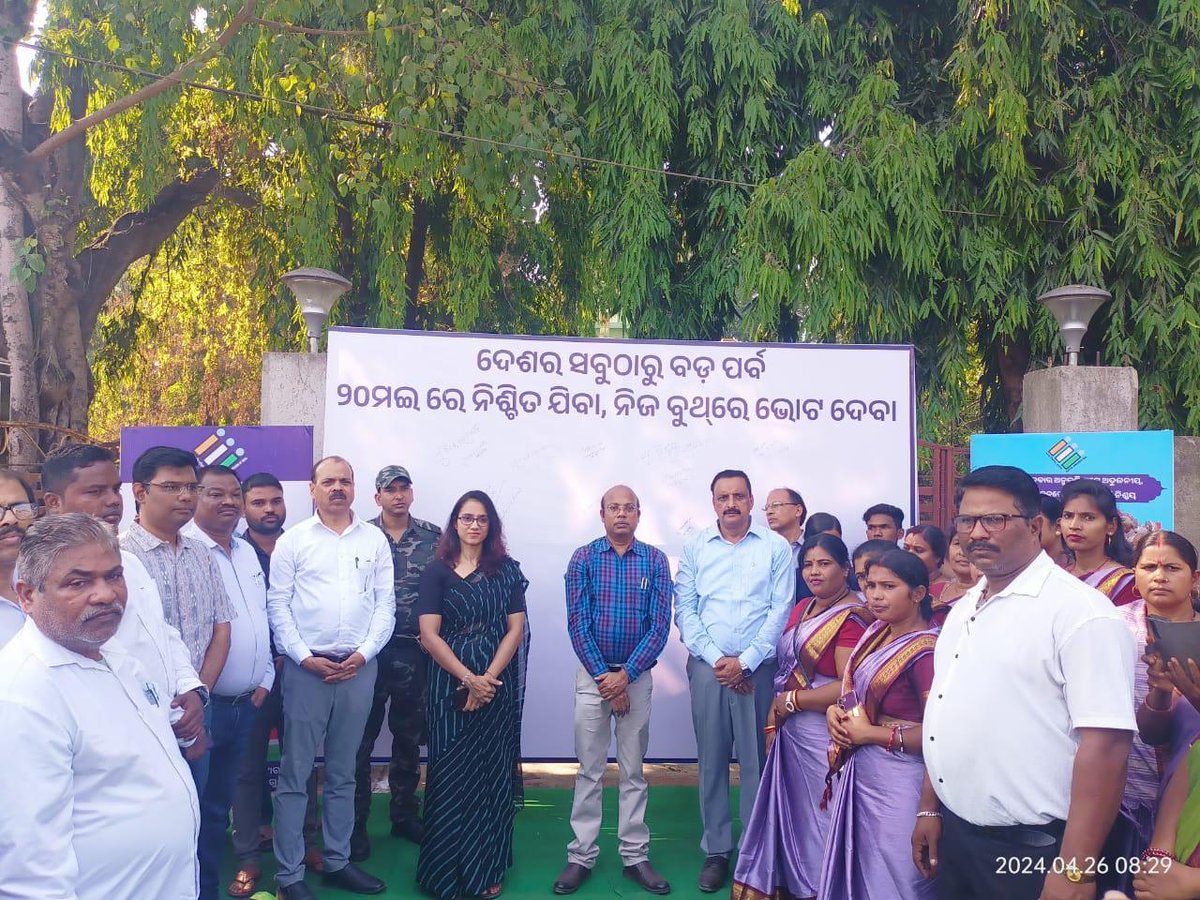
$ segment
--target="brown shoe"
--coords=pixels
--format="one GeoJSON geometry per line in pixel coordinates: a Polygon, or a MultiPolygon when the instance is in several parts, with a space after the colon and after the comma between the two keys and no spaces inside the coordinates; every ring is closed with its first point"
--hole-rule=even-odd
{"type": "Polygon", "coordinates": [[[658,895],[664,895],[670,893],[671,889],[669,882],[658,873],[647,860],[633,865],[624,866],[623,874],[648,892],[658,895]]]}
{"type": "Polygon", "coordinates": [[[261,871],[252,867],[240,869],[227,889],[227,893],[230,897],[239,898],[250,897],[255,891],[258,881],[261,877],[261,871]]]}
{"type": "Polygon", "coordinates": [[[578,890],[591,874],[591,870],[587,867],[576,863],[568,863],[553,884],[553,892],[558,895],[571,894],[578,890]]]}

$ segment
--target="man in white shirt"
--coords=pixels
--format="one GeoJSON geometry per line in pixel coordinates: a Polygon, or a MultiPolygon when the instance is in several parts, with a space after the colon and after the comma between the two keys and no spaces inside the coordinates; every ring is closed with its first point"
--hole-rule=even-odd
{"type": "Polygon", "coordinates": [[[275,669],[272,661],[266,606],[266,581],[253,547],[233,534],[243,514],[242,488],[238,475],[226,466],[214,465],[199,470],[200,488],[193,520],[180,532],[206,546],[219,572],[235,615],[230,624],[230,647],[223,667],[211,693],[209,771],[200,800],[202,817],[198,853],[200,864],[200,900],[215,900],[219,895],[219,873],[239,765],[258,712],[274,683],[275,669]]]}
{"type": "Polygon", "coordinates": [[[22,535],[34,520],[37,507],[32,489],[18,473],[9,469],[0,469],[0,649],[20,631],[26,618],[20,608],[15,589],[13,575],[22,535]]]}
{"type": "Polygon", "coordinates": [[[197,890],[196,843],[200,814],[189,768],[179,754],[168,720],[168,703],[135,660],[108,643],[121,620],[127,595],[116,536],[89,515],[69,514],[43,519],[28,530],[18,562],[18,594],[28,618],[20,633],[0,653],[0,841],[0,896],[7,898],[72,898],[78,900],[193,900],[197,890]]]}
{"type": "Polygon", "coordinates": [[[324,882],[356,893],[373,894],[385,891],[386,884],[348,861],[354,821],[355,757],[372,704],[378,652],[392,636],[395,612],[392,554],[383,532],[353,514],[354,478],[349,462],[334,456],[320,460],[313,468],[310,490],[318,512],[280,536],[272,556],[268,612],[277,647],[286,654],[283,697],[285,727],[279,780],[275,800],[275,854],[279,864],[277,875],[280,900],[308,900],[316,896],[305,884],[303,824],[307,801],[306,784],[320,745],[324,747],[324,882]]]}
{"type": "MultiPolygon", "coordinates": [[[[183,715],[172,725],[176,737],[185,747],[185,756],[194,760],[206,750],[207,739],[204,729],[204,708],[208,701],[208,692],[192,664],[189,651],[175,628],[166,622],[157,586],[139,559],[129,551],[121,550],[128,595],[124,615],[112,640],[140,663],[148,676],[157,686],[161,697],[173,698],[169,705],[183,709],[183,715]]],[[[111,450],[94,445],[72,444],[64,447],[47,457],[41,472],[46,514],[83,513],[98,519],[116,532],[123,514],[120,476],[111,450]]]]}
{"type": "Polygon", "coordinates": [[[937,874],[940,899],[1082,900],[1096,896],[1096,875],[1112,871],[1119,861],[1104,858],[1103,845],[1118,813],[1135,722],[1132,697],[1135,654],[1132,637],[1107,598],[1054,564],[1040,547],[1041,509],[1037,485],[1027,473],[1009,466],[986,466],[971,473],[958,484],[955,528],[966,554],[985,577],[954,605],[937,642],[934,678],[923,721],[923,752],[927,772],[913,836],[914,862],[927,877],[937,874]]]}

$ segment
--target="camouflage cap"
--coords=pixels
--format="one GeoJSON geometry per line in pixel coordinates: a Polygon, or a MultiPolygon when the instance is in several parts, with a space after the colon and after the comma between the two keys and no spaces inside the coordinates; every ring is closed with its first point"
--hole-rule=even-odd
{"type": "Polygon", "coordinates": [[[407,469],[401,466],[395,465],[389,465],[381,469],[377,475],[375,481],[376,490],[381,491],[393,482],[399,479],[407,482],[411,485],[412,479],[407,469]]]}

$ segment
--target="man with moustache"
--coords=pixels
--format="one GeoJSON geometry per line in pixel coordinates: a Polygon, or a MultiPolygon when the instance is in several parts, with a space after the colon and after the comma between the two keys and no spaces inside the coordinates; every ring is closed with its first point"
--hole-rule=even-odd
{"type": "MultiPolygon", "coordinates": [[[[121,545],[140,560],[158,588],[166,621],[176,628],[189,651],[191,663],[210,695],[225,663],[230,645],[230,622],[234,614],[219,572],[205,545],[179,532],[194,515],[199,483],[196,475],[200,465],[192,452],[161,446],[148,449],[134,461],[132,483],[139,516],[121,538],[121,545]]],[[[209,761],[206,753],[195,758],[194,752],[188,756],[199,794],[203,796],[209,761]]],[[[206,708],[205,728],[211,728],[212,705],[206,708]]]]}
{"type": "Polygon", "coordinates": [[[576,550],[565,572],[568,632],[580,665],[576,673],[575,744],[579,764],[570,824],[576,837],[568,846],[568,863],[552,887],[556,894],[573,894],[590,874],[599,853],[603,779],[615,717],[617,756],[620,777],[617,833],[626,876],[653,895],[670,893],[670,885],[649,863],[650,833],[644,822],[648,791],[642,764],[648,742],[653,668],[666,643],[670,627],[671,577],[665,553],[634,538],[640,515],[639,500],[630,488],[617,484],[601,497],[600,516],[606,535],[576,550]]]}
{"type": "MultiPolygon", "coordinates": [[[[191,656],[177,629],[166,621],[157,586],[137,556],[126,550],[120,551],[127,590],[125,610],[113,641],[139,662],[162,698],[171,698],[170,707],[182,709],[172,728],[187,758],[197,759],[207,750],[207,736],[204,729],[204,709],[210,696],[192,663],[191,656]]],[[[124,512],[121,482],[113,453],[104,447],[84,444],[69,444],[49,455],[42,466],[41,479],[47,516],[81,512],[102,522],[115,534],[124,512]]]]}
{"type": "Polygon", "coordinates": [[[26,533],[18,559],[18,595],[28,618],[20,633],[0,653],[0,837],[0,896],[100,900],[142,900],[146,898],[195,898],[197,889],[196,843],[199,821],[196,793],[168,721],[168,705],[139,664],[112,642],[127,600],[118,541],[108,527],[86,514],[61,514],[38,521],[26,533]]]}
{"type": "Polygon", "coordinates": [[[420,780],[420,745],[425,742],[426,655],[419,644],[419,624],[414,609],[421,574],[434,557],[434,551],[442,530],[438,526],[410,515],[414,488],[407,468],[391,464],[380,470],[375,479],[375,500],[381,514],[370,522],[383,531],[392,554],[396,611],[393,635],[379,654],[374,698],[356,760],[355,827],[351,842],[351,860],[367,859],[371,851],[366,825],[371,803],[371,752],[382,728],[385,709],[392,738],[389,772],[391,834],[420,844],[424,830],[415,793],[420,780]]]}
{"type": "MultiPolygon", "coordinates": [[[[270,640],[275,676],[271,689],[256,715],[239,767],[232,805],[232,845],[239,867],[226,892],[233,897],[248,897],[254,894],[262,873],[261,860],[263,843],[270,844],[270,833],[264,836],[263,821],[270,811],[263,808],[268,788],[266,771],[271,732],[283,733],[282,676],[284,656],[275,645],[273,635],[270,640]]],[[[270,560],[286,520],[287,512],[282,485],[273,474],[258,471],[242,481],[245,530],[240,536],[255,552],[266,587],[270,586],[270,560]]],[[[317,841],[316,773],[310,776],[304,831],[306,868],[319,872],[323,865],[317,841]]]]}
{"type": "Polygon", "coordinates": [[[22,537],[25,531],[34,520],[37,508],[33,491],[18,473],[9,469],[0,469],[0,649],[20,631],[25,621],[25,615],[20,607],[14,583],[13,574],[22,537]]]}
{"type": "Polygon", "coordinates": [[[309,489],[318,512],[279,537],[272,559],[272,579],[268,597],[268,614],[278,647],[285,653],[283,698],[285,725],[279,781],[276,793],[274,851],[279,864],[277,875],[280,900],[311,900],[315,895],[305,884],[303,824],[307,795],[306,786],[319,746],[324,749],[324,882],[358,894],[383,893],[387,885],[348,860],[354,821],[355,759],[373,699],[378,654],[394,632],[395,606],[392,555],[382,531],[353,514],[354,474],[347,460],[331,455],[314,465],[309,489]]]}
{"type": "Polygon", "coordinates": [[[266,581],[253,548],[233,534],[243,513],[243,495],[240,479],[234,471],[218,464],[199,470],[200,489],[194,518],[181,532],[205,545],[223,580],[225,592],[236,612],[231,624],[229,653],[211,694],[209,767],[208,778],[200,796],[201,822],[198,856],[200,863],[200,900],[217,900],[220,865],[239,765],[259,710],[271,690],[276,674],[271,653],[266,606],[266,581]]]}
{"type": "Polygon", "coordinates": [[[986,466],[962,478],[956,491],[955,529],[969,559],[985,576],[952,607],[937,641],[934,678],[925,709],[922,739],[926,774],[912,840],[914,861],[927,878],[937,874],[940,899],[1082,900],[1096,896],[1096,875],[1114,871],[1117,859],[1104,859],[1102,848],[1121,804],[1135,720],[1133,704],[1134,642],[1122,619],[1105,596],[1055,565],[1041,548],[1042,514],[1037,484],[1026,472],[1010,466],[986,466]],[[997,859],[1021,860],[1019,866],[998,868],[997,859]]]}
{"type": "Polygon", "coordinates": [[[712,480],[710,489],[717,522],[694,536],[684,547],[675,584],[676,603],[675,622],[690,656],[687,665],[700,774],[699,790],[703,831],[701,846],[706,856],[698,881],[701,892],[718,892],[727,881],[733,844],[729,789],[729,759],[735,748],[740,768],[740,820],[749,821],[765,755],[763,729],[772,699],[776,644],[794,604],[796,569],[790,544],[768,528],[752,523],[753,494],[748,476],[740,470],[722,470],[712,480]]]}

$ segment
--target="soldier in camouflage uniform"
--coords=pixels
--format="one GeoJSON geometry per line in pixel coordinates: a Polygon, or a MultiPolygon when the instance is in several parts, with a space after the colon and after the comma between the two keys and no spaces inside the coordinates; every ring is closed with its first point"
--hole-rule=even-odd
{"type": "Polygon", "coordinates": [[[421,573],[432,560],[441,531],[436,525],[410,516],[413,483],[406,468],[388,465],[377,474],[375,499],[382,512],[372,523],[383,530],[392,551],[395,576],[396,619],[393,638],[380,652],[373,704],[357,757],[355,815],[350,857],[354,862],[368,858],[371,848],[365,828],[371,801],[370,756],[384,719],[385,706],[389,706],[387,718],[392,740],[389,772],[391,833],[419,843],[424,833],[415,794],[420,778],[420,745],[426,741],[425,703],[427,657],[418,642],[419,624],[414,609],[421,573]]]}

